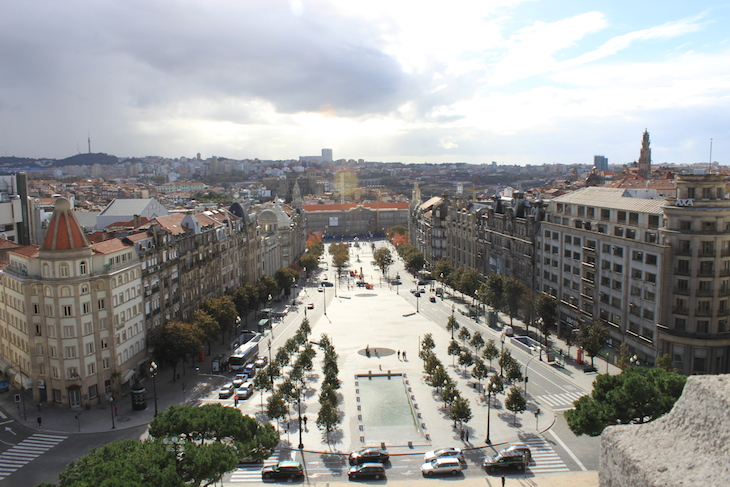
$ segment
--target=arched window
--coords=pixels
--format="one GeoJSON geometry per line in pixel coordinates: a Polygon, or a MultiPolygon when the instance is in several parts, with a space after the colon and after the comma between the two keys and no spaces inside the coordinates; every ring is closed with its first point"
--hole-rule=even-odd
{"type": "Polygon", "coordinates": [[[87,274],[88,270],[87,269],[87,263],[86,261],[82,261],[79,266],[80,274],[83,275],[87,274]]]}
{"type": "Polygon", "coordinates": [[[68,297],[71,295],[70,288],[66,286],[65,286],[61,288],[61,297],[68,297]]]}
{"type": "Polygon", "coordinates": [[[42,274],[44,278],[50,278],[51,276],[50,266],[48,263],[44,263],[43,266],[42,274]]]}
{"type": "Polygon", "coordinates": [[[32,295],[37,295],[39,291],[39,289],[37,285],[32,285],[31,290],[32,295]]]}
{"type": "Polygon", "coordinates": [[[52,289],[50,286],[45,286],[44,289],[44,295],[47,297],[51,297],[53,296],[52,289]]]}
{"type": "Polygon", "coordinates": [[[69,268],[68,264],[64,263],[62,263],[59,267],[59,271],[60,277],[69,277],[69,268]]]}
{"type": "Polygon", "coordinates": [[[99,279],[96,283],[96,289],[100,291],[105,289],[105,286],[104,281],[100,280],[99,279]]]}
{"type": "Polygon", "coordinates": [[[88,294],[89,292],[89,287],[87,284],[83,284],[81,287],[81,294],[88,294]]]}

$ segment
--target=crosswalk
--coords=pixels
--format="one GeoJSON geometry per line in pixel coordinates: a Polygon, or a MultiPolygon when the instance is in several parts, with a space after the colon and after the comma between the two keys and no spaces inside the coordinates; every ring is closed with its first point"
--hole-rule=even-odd
{"type": "Polygon", "coordinates": [[[554,450],[550,444],[543,438],[539,437],[532,437],[522,441],[530,448],[532,458],[527,470],[533,474],[542,474],[562,472],[567,472],[569,469],[554,450]]]}
{"type": "Polygon", "coordinates": [[[586,393],[578,392],[567,392],[565,393],[553,394],[536,396],[537,402],[547,405],[554,409],[561,408],[569,409],[573,407],[573,402],[583,396],[586,393]]]}
{"type": "Polygon", "coordinates": [[[286,452],[282,458],[281,452],[278,448],[274,450],[271,456],[264,460],[263,463],[247,464],[240,466],[231,474],[230,482],[242,483],[245,482],[262,482],[261,471],[264,466],[271,466],[280,461],[290,460],[291,452],[286,452]]]}
{"type": "Polygon", "coordinates": [[[27,438],[0,455],[0,482],[2,480],[44,453],[59,444],[67,438],[67,436],[50,435],[37,433],[27,438]]]}

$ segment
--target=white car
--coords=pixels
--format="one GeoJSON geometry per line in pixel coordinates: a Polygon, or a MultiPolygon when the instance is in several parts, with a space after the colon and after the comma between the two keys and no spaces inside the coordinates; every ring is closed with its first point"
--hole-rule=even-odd
{"type": "Polygon", "coordinates": [[[456,475],[462,471],[462,467],[460,462],[457,458],[451,457],[443,457],[439,458],[436,458],[422,465],[421,469],[423,475],[429,477],[435,475],[447,474],[456,475]]]}
{"type": "Polygon", "coordinates": [[[424,456],[424,462],[430,462],[437,458],[455,458],[462,462],[465,461],[461,449],[453,447],[448,447],[426,452],[424,456]]]}
{"type": "Polygon", "coordinates": [[[248,377],[246,374],[237,374],[233,381],[233,385],[236,389],[240,388],[243,383],[247,381],[248,377]]]}
{"type": "Polygon", "coordinates": [[[324,292],[324,288],[323,286],[319,286],[317,289],[318,292],[324,292]]]}

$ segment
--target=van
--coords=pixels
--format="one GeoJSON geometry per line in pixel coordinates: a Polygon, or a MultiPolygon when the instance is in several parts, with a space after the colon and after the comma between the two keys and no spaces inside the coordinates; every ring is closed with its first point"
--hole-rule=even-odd
{"type": "Polygon", "coordinates": [[[244,400],[249,398],[253,394],[254,388],[253,382],[247,381],[241,385],[241,387],[237,390],[236,395],[239,400],[244,400]]]}

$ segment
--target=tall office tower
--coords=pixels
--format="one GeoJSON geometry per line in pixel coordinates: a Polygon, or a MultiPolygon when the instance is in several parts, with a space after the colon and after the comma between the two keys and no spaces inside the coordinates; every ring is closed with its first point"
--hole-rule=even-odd
{"type": "Polygon", "coordinates": [[[321,156],[322,162],[332,162],[333,160],[333,156],[332,149],[325,148],[321,150],[322,155],[321,156]]]}
{"type": "Polygon", "coordinates": [[[608,160],[605,156],[599,155],[595,155],[594,158],[594,165],[596,169],[596,172],[600,172],[607,171],[608,169],[608,160]]]}
{"type": "Polygon", "coordinates": [[[651,153],[649,135],[647,129],[643,134],[642,142],[642,146],[638,163],[638,175],[647,178],[649,178],[651,174],[651,153]]]}

